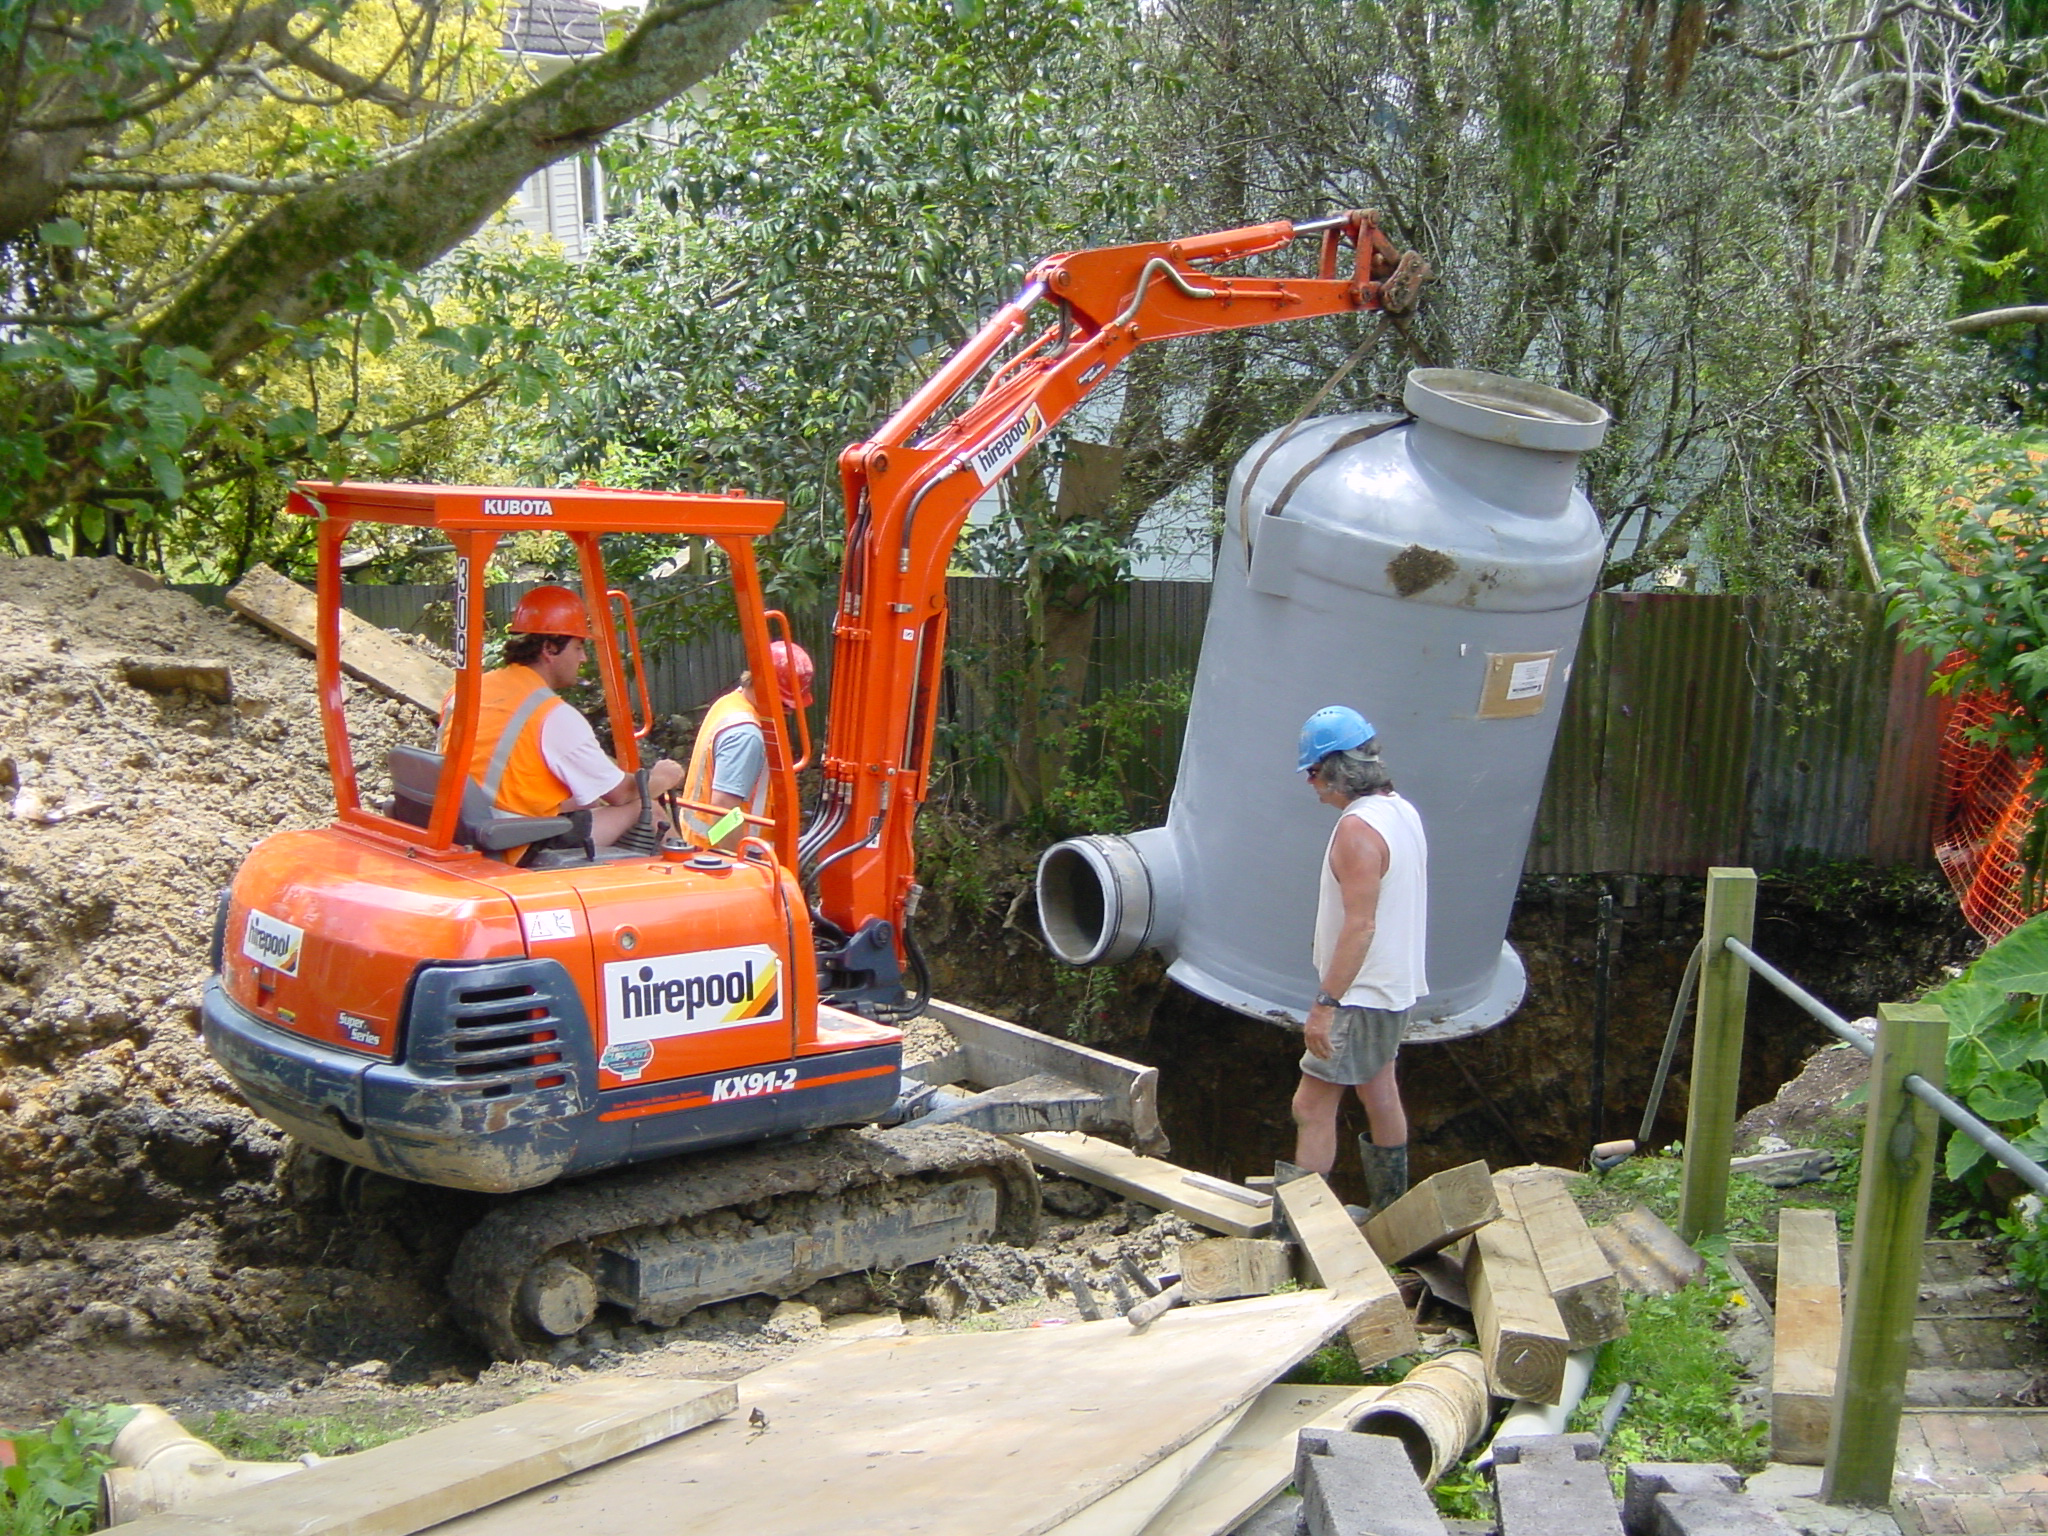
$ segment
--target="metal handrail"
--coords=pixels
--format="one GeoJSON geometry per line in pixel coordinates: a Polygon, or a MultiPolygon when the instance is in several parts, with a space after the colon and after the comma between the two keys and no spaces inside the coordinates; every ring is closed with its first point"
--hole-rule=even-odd
{"type": "MultiPolygon", "coordinates": [[[[1917,1074],[1908,1074],[1902,1081],[1902,1086],[2041,1195],[2048,1198],[2048,1169],[2031,1159],[1950,1096],[1917,1074]]],[[[1733,936],[1724,939],[1725,948],[1740,959],[1755,973],[1817,1022],[1868,1057],[1875,1054],[1874,1041],[1733,936]]]]}

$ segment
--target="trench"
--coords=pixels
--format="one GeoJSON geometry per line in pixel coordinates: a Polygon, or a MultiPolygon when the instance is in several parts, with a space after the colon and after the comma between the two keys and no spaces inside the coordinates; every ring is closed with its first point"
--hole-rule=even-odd
{"type": "MultiPolygon", "coordinates": [[[[1704,880],[1690,877],[1548,876],[1523,879],[1508,934],[1529,969],[1529,996],[1506,1024],[1465,1040],[1403,1048],[1399,1067],[1415,1178],[1480,1157],[1497,1167],[1532,1161],[1582,1167],[1593,1142],[1592,1085],[1601,897],[1613,901],[1603,1135],[1632,1137],[1640,1120],[1675,995],[1702,919],[1704,880]]],[[[1178,1163],[1230,1179],[1265,1173],[1293,1147],[1288,1104],[1299,1073],[1300,1037],[1206,1001],[1168,982],[1149,956],[1115,972],[1065,972],[1010,933],[950,947],[963,958],[946,967],[940,992],[1160,1068],[1161,1115],[1178,1163]]],[[[1873,1013],[1879,1003],[1914,999],[1981,948],[1937,875],[1830,865],[1761,877],[1755,931],[1757,950],[1851,1019],[1873,1013]]],[[[1744,1110],[1769,1101],[1830,1036],[1759,981],[1751,987],[1740,1102],[1744,1110]]],[[[1683,1136],[1692,1031],[1687,1024],[1655,1127],[1658,1145],[1683,1136]]],[[[1364,1193],[1353,1139],[1366,1128],[1361,1106],[1346,1099],[1335,1185],[1347,1199],[1364,1193]]]]}

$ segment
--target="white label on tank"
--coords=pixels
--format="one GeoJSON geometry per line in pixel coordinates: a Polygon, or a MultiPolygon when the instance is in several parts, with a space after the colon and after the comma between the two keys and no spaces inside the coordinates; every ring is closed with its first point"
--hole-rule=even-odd
{"type": "Polygon", "coordinates": [[[524,913],[523,918],[525,936],[528,942],[541,942],[574,938],[576,934],[573,912],[569,909],[550,909],[524,913]]]}
{"type": "Polygon", "coordinates": [[[1518,662],[1512,666],[1505,695],[1507,700],[1514,701],[1540,697],[1545,690],[1552,659],[1550,655],[1518,662]]]}
{"type": "Polygon", "coordinates": [[[246,957],[258,964],[288,976],[297,976],[302,953],[304,934],[301,928],[252,908],[248,911],[242,942],[242,951],[246,957]]]}
{"type": "Polygon", "coordinates": [[[715,950],[610,962],[604,966],[606,1042],[662,1039],[776,1021],[783,1017],[778,954],[769,945],[746,945],[715,950]]]}

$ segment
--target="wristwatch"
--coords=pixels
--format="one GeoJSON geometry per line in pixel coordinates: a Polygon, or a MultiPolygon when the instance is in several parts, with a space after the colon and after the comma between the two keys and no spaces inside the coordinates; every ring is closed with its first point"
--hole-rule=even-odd
{"type": "Polygon", "coordinates": [[[1334,1008],[1342,1006],[1340,999],[1324,991],[1318,991],[1315,1000],[1316,1005],[1334,1008]]]}

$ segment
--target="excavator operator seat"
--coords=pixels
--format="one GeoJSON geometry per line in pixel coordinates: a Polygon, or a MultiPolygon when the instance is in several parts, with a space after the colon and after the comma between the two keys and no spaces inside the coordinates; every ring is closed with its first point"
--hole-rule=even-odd
{"type": "MultiPolygon", "coordinates": [[[[486,852],[498,852],[536,843],[571,832],[573,823],[566,817],[522,817],[496,808],[475,779],[466,779],[454,840],[486,852]]],[[[442,754],[408,746],[396,746],[387,753],[387,764],[394,788],[393,819],[423,828],[429,824],[444,760],[442,754]]]]}

